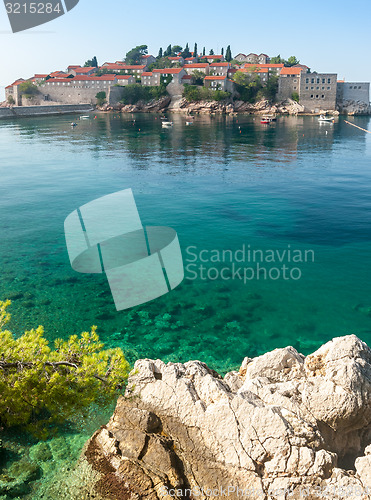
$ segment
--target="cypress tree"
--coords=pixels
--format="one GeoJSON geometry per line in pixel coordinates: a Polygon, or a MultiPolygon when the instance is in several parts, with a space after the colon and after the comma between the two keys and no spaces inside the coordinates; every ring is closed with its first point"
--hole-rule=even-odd
{"type": "Polygon", "coordinates": [[[198,52],[197,43],[195,43],[194,46],[193,57],[198,57],[198,52]]]}
{"type": "Polygon", "coordinates": [[[222,48],[221,51],[221,55],[224,55],[224,48],[222,48]]]}
{"type": "Polygon", "coordinates": [[[226,50],[226,53],[225,58],[227,62],[230,62],[232,59],[232,55],[230,47],[230,46],[229,44],[226,50]]]}
{"type": "Polygon", "coordinates": [[[205,47],[203,47],[203,51],[202,55],[205,56],[206,52],[205,47]]]}
{"type": "Polygon", "coordinates": [[[156,58],[161,59],[163,56],[163,50],[161,46],[158,53],[158,57],[156,58]]]}

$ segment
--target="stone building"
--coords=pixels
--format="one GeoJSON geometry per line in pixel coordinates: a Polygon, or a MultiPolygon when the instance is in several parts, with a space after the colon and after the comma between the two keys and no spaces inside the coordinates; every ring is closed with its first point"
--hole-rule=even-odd
{"type": "Polygon", "coordinates": [[[166,68],[162,69],[154,69],[152,73],[154,78],[154,85],[160,85],[161,81],[161,76],[164,83],[167,84],[171,83],[178,84],[182,84],[182,78],[187,74],[183,68],[166,68]]]}
{"type": "Polygon", "coordinates": [[[207,75],[209,74],[209,64],[207,63],[196,63],[192,64],[188,64],[184,66],[184,69],[188,75],[192,75],[195,70],[201,71],[207,75]]]}
{"type": "Polygon", "coordinates": [[[301,73],[298,78],[299,86],[299,100],[300,104],[310,111],[317,112],[321,110],[336,110],[337,74],[329,73],[301,73]]]}
{"type": "Polygon", "coordinates": [[[212,73],[213,75],[222,76],[226,76],[228,75],[228,71],[230,67],[230,63],[226,62],[219,62],[217,63],[211,63],[209,66],[209,73],[212,73]]]}
{"type": "Polygon", "coordinates": [[[156,61],[156,58],[152,55],[149,54],[142,56],[141,62],[147,67],[156,61]]]}
{"type": "Polygon", "coordinates": [[[221,55],[206,55],[201,57],[201,59],[203,62],[207,62],[210,63],[215,61],[219,61],[224,62],[225,60],[224,56],[220,54],[221,55]]]}
{"type": "Polygon", "coordinates": [[[90,76],[94,74],[98,71],[98,68],[96,67],[87,67],[76,66],[72,67],[69,67],[68,70],[69,73],[75,76],[80,75],[90,76]]]}
{"type": "Polygon", "coordinates": [[[298,95],[300,104],[304,106],[307,111],[316,112],[323,110],[336,110],[337,80],[337,75],[332,73],[306,73],[304,69],[299,67],[283,68],[279,78],[279,84],[277,98],[281,100],[292,98],[294,93],[298,95]]]}
{"type": "Polygon", "coordinates": [[[354,102],[355,103],[362,103],[368,105],[370,104],[370,83],[362,82],[353,82],[337,81],[337,102],[339,106],[343,106],[345,104],[354,102]]]}
{"type": "Polygon", "coordinates": [[[233,59],[235,59],[239,62],[244,62],[254,64],[268,64],[270,60],[269,56],[266,54],[260,53],[262,54],[249,53],[251,54],[246,55],[242,53],[240,53],[233,59]]]}
{"type": "Polygon", "coordinates": [[[169,61],[173,64],[180,64],[182,66],[184,65],[185,61],[183,57],[181,56],[176,56],[172,57],[168,57],[169,61]]]}
{"type": "Polygon", "coordinates": [[[228,79],[226,75],[224,76],[218,76],[212,75],[210,76],[206,76],[204,80],[204,86],[213,90],[220,90],[229,92],[233,93],[235,86],[234,82],[232,80],[228,79]]]}

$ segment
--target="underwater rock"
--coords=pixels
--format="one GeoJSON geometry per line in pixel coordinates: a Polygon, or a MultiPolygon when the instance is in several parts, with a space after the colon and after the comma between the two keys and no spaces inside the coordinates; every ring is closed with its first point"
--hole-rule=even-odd
{"type": "MultiPolygon", "coordinates": [[[[90,494],[96,498],[169,499],[175,496],[190,498],[190,491],[201,500],[222,496],[226,490],[230,499],[237,499],[245,492],[244,498],[298,498],[319,499],[327,490],[327,498],[371,498],[371,349],[354,335],[332,339],[306,358],[292,347],[275,350],[253,359],[246,357],[238,371],[230,372],[223,378],[202,362],[168,363],[146,359],[138,360],[130,376],[125,396],[119,398],[115,411],[108,424],[97,431],[87,444],[74,475],[88,474],[94,481],[89,483],[90,494]],[[171,489],[180,490],[173,495],[171,489]]],[[[82,498],[81,484],[78,494],[69,498],[82,498]]]]}

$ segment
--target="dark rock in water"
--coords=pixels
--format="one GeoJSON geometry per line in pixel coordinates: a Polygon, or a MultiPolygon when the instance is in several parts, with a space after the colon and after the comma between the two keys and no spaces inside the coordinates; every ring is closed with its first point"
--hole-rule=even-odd
{"type": "Polygon", "coordinates": [[[6,294],[7,295],[7,299],[12,300],[12,301],[20,299],[24,297],[24,294],[21,292],[11,292],[6,294]]]}

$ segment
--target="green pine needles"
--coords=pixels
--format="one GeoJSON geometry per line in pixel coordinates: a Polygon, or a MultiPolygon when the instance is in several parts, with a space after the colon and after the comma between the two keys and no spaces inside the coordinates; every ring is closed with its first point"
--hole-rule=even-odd
{"type": "Polygon", "coordinates": [[[6,311],[11,301],[0,301],[0,425],[7,427],[20,425],[37,434],[44,433],[48,425],[60,423],[81,412],[94,402],[103,405],[112,401],[121,391],[128,377],[129,366],[121,349],[104,349],[104,344],[100,341],[94,325],[89,333],[84,331],[80,337],[73,335],[67,340],[57,339],[52,349],[44,336],[43,326],[28,331],[18,338],[14,338],[11,332],[3,329],[4,325],[10,321],[10,314],[6,311]]]}

